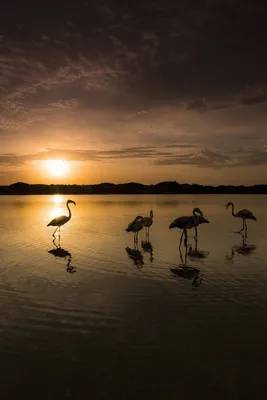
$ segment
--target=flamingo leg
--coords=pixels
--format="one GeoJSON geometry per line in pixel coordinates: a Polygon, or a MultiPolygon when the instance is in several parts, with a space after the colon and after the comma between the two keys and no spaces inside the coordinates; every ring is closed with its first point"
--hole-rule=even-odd
{"type": "Polygon", "coordinates": [[[179,250],[181,247],[181,245],[183,237],[185,231],[183,230],[182,234],[180,238],[179,250]]]}
{"type": "Polygon", "coordinates": [[[237,232],[240,233],[245,229],[245,221],[243,218],[243,226],[241,230],[237,232]]]}
{"type": "Polygon", "coordinates": [[[185,229],[185,235],[184,244],[186,249],[185,254],[185,268],[187,265],[187,261],[188,251],[187,236],[187,232],[185,229]]]}
{"type": "Polygon", "coordinates": [[[53,233],[52,236],[55,237],[55,234],[59,228],[59,226],[58,226],[53,233]]]}
{"type": "Polygon", "coordinates": [[[183,255],[181,249],[179,249],[180,253],[181,264],[184,265],[183,255]]]}
{"type": "Polygon", "coordinates": [[[245,235],[247,238],[247,225],[246,220],[244,220],[245,231],[245,235]]]}
{"type": "Polygon", "coordinates": [[[198,238],[198,234],[197,227],[195,227],[195,234],[194,238],[195,242],[195,250],[197,251],[198,238]]]}
{"type": "Polygon", "coordinates": [[[195,251],[198,251],[198,242],[197,238],[193,238],[195,239],[195,251]]]}
{"type": "Polygon", "coordinates": [[[187,232],[185,229],[185,234],[184,245],[186,248],[187,250],[187,232]]]}

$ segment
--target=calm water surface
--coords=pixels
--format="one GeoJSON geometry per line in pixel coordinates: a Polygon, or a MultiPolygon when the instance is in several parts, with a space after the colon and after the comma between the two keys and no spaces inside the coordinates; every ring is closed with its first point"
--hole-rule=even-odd
{"type": "MultiPolygon", "coordinates": [[[[64,196],[50,196],[0,197],[0,319],[1,399],[29,398],[40,399],[104,399],[108,398],[137,399],[237,399],[266,398],[267,330],[267,209],[265,196],[64,196]],[[167,229],[171,221],[178,216],[191,214],[192,208],[199,206],[211,223],[200,226],[198,247],[206,257],[187,259],[187,272],[182,268],[178,248],[180,231],[167,229]],[[150,235],[151,246],[142,244],[144,232],[140,233],[138,249],[134,249],[132,235],[124,231],[128,224],[136,215],[148,215],[151,208],[154,212],[154,221],[150,235]],[[61,229],[61,249],[57,249],[52,240],[53,227],[46,227],[47,223],[57,215],[66,214],[65,202],[70,197],[78,204],[72,207],[73,219],[61,229]],[[243,226],[224,206],[229,201],[235,202],[237,208],[250,208],[258,218],[258,222],[248,221],[248,237],[244,243],[241,235],[234,232],[243,226]]],[[[193,232],[189,233],[189,243],[193,244],[193,232]]]]}

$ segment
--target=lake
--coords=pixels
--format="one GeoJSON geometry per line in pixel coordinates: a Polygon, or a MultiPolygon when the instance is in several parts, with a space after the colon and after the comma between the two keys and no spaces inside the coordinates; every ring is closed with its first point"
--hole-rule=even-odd
{"type": "MultiPolygon", "coordinates": [[[[267,320],[267,209],[265,196],[196,195],[70,196],[0,196],[0,319],[1,399],[56,399],[227,399],[266,398],[267,320]],[[191,215],[193,207],[199,207],[211,223],[199,226],[198,248],[203,257],[187,257],[187,270],[182,265],[178,248],[181,231],[167,227],[178,216],[191,215]],[[134,248],[132,234],[125,231],[128,224],[137,215],[148,216],[151,208],[154,213],[154,221],[150,233],[150,245],[142,244],[145,239],[144,231],[140,232],[138,249],[134,248]],[[76,200],[77,206],[71,205],[73,217],[61,230],[60,247],[58,241],[52,242],[53,227],[46,226],[56,215],[67,214],[65,203],[68,198],[76,200]],[[247,208],[252,210],[259,221],[248,221],[248,237],[234,233],[242,227],[242,221],[232,217],[230,209],[226,210],[224,205],[229,201],[234,201],[237,210],[247,208]]],[[[189,231],[188,243],[193,244],[193,232],[189,231]]]]}

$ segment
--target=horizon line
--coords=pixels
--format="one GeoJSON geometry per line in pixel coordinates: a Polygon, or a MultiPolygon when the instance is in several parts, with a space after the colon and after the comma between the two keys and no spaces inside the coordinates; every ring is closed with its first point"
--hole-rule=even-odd
{"type": "Polygon", "coordinates": [[[239,187],[241,186],[244,187],[267,186],[267,183],[263,183],[251,185],[238,184],[222,184],[214,185],[210,184],[190,183],[181,183],[177,181],[171,181],[173,180],[169,181],[162,181],[155,183],[145,183],[130,181],[131,182],[116,183],[112,182],[88,183],[84,183],[80,184],[76,183],[31,183],[20,181],[5,185],[0,185],[0,187],[8,187],[19,184],[29,185],[52,186],[90,186],[105,185],[103,184],[110,185],[126,185],[133,184],[145,186],[154,186],[162,184],[173,184],[182,185],[210,187],[228,186],[239,187]]]}

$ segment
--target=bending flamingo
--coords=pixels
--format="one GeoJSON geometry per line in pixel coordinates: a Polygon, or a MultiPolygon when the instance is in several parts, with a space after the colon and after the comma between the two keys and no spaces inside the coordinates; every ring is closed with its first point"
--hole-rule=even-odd
{"type": "Polygon", "coordinates": [[[134,232],[134,243],[137,243],[138,241],[138,232],[142,229],[143,229],[144,224],[143,220],[145,219],[141,216],[137,216],[128,226],[126,230],[128,232],[134,232]]]}
{"type": "Polygon", "coordinates": [[[180,217],[175,220],[170,224],[169,229],[176,228],[176,227],[183,230],[180,240],[179,250],[181,248],[181,244],[182,242],[183,236],[185,236],[184,243],[186,247],[187,245],[187,230],[192,228],[195,227],[196,235],[195,233],[195,238],[197,238],[197,226],[204,223],[209,223],[209,221],[204,218],[202,212],[199,208],[195,208],[193,211],[193,215],[191,216],[184,216],[180,217]],[[199,215],[195,214],[198,213],[199,215]]]}
{"type": "Polygon", "coordinates": [[[60,227],[68,222],[71,218],[71,211],[69,207],[70,202],[71,203],[75,205],[76,207],[76,203],[74,201],[70,200],[69,199],[66,203],[67,209],[68,207],[69,214],[68,216],[64,216],[64,215],[54,218],[47,226],[55,226],[57,227],[53,233],[52,236],[55,237],[55,234],[58,229],[59,229],[59,235],[60,233],[60,227]]]}
{"type": "Polygon", "coordinates": [[[226,205],[226,209],[228,209],[229,206],[232,206],[232,214],[234,217],[241,218],[243,221],[243,225],[242,229],[237,233],[241,233],[244,229],[245,231],[246,234],[247,232],[247,227],[246,220],[249,219],[256,221],[258,220],[256,218],[251,211],[247,209],[243,209],[239,211],[236,214],[234,211],[234,204],[231,202],[230,202],[226,205]]]}

